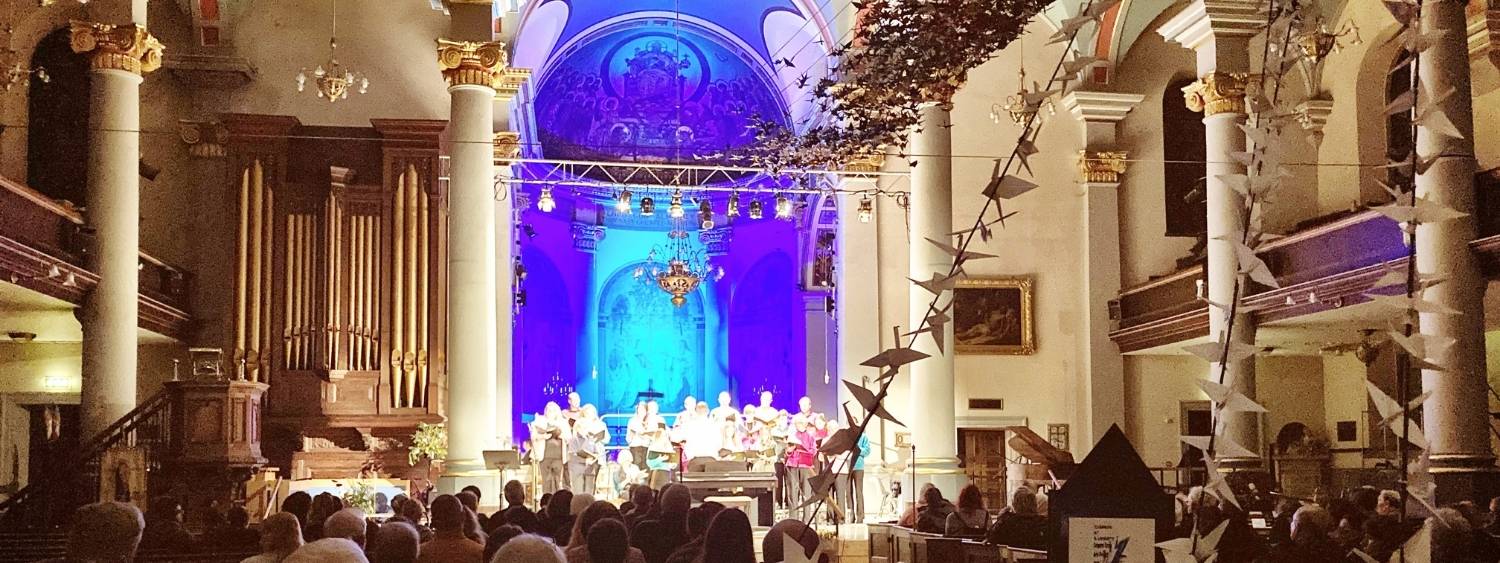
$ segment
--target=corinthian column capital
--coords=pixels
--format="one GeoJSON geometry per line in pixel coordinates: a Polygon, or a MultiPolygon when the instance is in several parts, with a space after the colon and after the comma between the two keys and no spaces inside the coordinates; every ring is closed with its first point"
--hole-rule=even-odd
{"type": "Polygon", "coordinates": [[[486,42],[452,41],[438,38],[437,47],[439,65],[443,75],[450,86],[467,85],[478,85],[494,88],[501,74],[508,64],[508,57],[505,51],[505,44],[500,42],[486,42]]]}
{"type": "Polygon", "coordinates": [[[77,21],[72,21],[71,25],[70,46],[75,53],[90,55],[90,64],[92,70],[122,70],[139,75],[156,70],[162,63],[163,44],[148,32],[145,27],[136,24],[116,25],[77,21]]]}
{"type": "Polygon", "coordinates": [[[1251,77],[1248,73],[1215,72],[1207,73],[1198,81],[1183,88],[1186,106],[1192,111],[1204,113],[1205,117],[1223,113],[1246,113],[1246,90],[1251,77]]]}

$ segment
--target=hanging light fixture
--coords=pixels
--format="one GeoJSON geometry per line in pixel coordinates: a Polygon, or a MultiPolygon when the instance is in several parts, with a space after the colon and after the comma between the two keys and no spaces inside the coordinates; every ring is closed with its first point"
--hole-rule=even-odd
{"type": "Polygon", "coordinates": [[[1040,86],[1033,83],[1033,89],[1028,89],[1026,83],[1026,73],[1023,66],[1018,73],[1018,91],[1014,95],[1007,97],[1004,104],[993,104],[990,113],[991,119],[998,123],[1002,114],[1008,115],[1015,124],[1023,124],[1033,117],[1044,105],[1048,110],[1050,115],[1055,113],[1055,108],[1049,96],[1038,100],[1033,100],[1041,90],[1040,86]]]}
{"type": "Polygon", "coordinates": [[[868,223],[872,220],[873,214],[873,203],[871,199],[868,195],[862,195],[857,211],[858,220],[862,223],[868,223]]]}
{"type": "Polygon", "coordinates": [[[711,204],[708,198],[699,199],[698,214],[698,218],[700,223],[700,227],[704,230],[712,229],[715,225],[711,204]]]}
{"type": "MultiPolygon", "coordinates": [[[[337,14],[337,0],[334,0],[332,12],[332,33],[329,41],[330,49],[327,61],[319,65],[310,73],[315,82],[317,96],[331,103],[348,98],[350,89],[357,85],[356,92],[363,94],[368,91],[369,81],[362,73],[358,73],[340,63],[337,59],[336,51],[338,46],[336,36],[337,14]]],[[[304,91],[310,72],[304,66],[296,77],[298,92],[304,91]]]]}
{"type": "Polygon", "coordinates": [[[685,213],[683,206],[683,195],[680,189],[677,189],[671,196],[669,208],[669,217],[675,219],[684,217],[685,213]]]}
{"type": "Polygon", "coordinates": [[[783,193],[777,193],[775,200],[775,215],[777,219],[787,220],[792,217],[792,205],[789,199],[783,193]]]}
{"type": "Polygon", "coordinates": [[[749,218],[753,220],[758,220],[763,218],[763,204],[757,197],[750,202],[748,214],[749,218]]]}
{"type": "Polygon", "coordinates": [[[616,211],[622,214],[630,214],[632,209],[632,193],[628,188],[622,190],[618,195],[616,200],[615,207],[616,211]]]}
{"type": "Polygon", "coordinates": [[[651,279],[659,289],[671,295],[671,301],[675,308],[686,304],[688,294],[694,291],[706,278],[721,279],[723,275],[722,270],[709,263],[706,252],[700,247],[694,247],[683,218],[674,218],[672,222],[672,229],[668,234],[668,241],[665,247],[654,247],[648,254],[645,264],[637,267],[634,276],[642,280],[647,269],[651,272],[651,279]],[[658,262],[658,256],[667,255],[665,264],[658,262]]]}
{"type": "Polygon", "coordinates": [[[726,216],[732,219],[740,216],[740,196],[737,191],[732,191],[726,206],[726,216]]]}
{"type": "Polygon", "coordinates": [[[648,196],[642,198],[640,202],[640,214],[647,217],[654,216],[654,199],[648,196]]]}
{"type": "Polygon", "coordinates": [[[537,205],[538,210],[548,213],[552,212],[556,207],[556,202],[549,186],[542,187],[538,198],[537,205]]]}
{"type": "Polygon", "coordinates": [[[1329,29],[1325,20],[1320,17],[1314,17],[1304,23],[1291,39],[1295,54],[1300,56],[1310,72],[1320,69],[1323,62],[1330,54],[1337,53],[1346,47],[1363,44],[1359,28],[1352,22],[1348,22],[1335,32],[1329,29]]]}

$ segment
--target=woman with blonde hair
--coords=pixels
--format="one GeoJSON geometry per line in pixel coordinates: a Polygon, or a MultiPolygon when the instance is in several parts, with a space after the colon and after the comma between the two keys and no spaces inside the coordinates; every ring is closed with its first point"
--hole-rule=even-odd
{"type": "Polygon", "coordinates": [[[240,563],[278,563],[285,559],[304,544],[298,517],[289,512],[279,512],[268,517],[260,525],[260,542],[262,553],[245,559],[240,563]]]}

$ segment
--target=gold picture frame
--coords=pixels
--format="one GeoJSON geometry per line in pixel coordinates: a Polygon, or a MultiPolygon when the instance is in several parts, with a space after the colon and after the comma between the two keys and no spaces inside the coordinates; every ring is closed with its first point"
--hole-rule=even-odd
{"type": "Polygon", "coordinates": [[[1036,353],[1036,343],[1033,302],[1034,298],[1034,282],[1030,276],[1003,276],[1005,277],[973,278],[961,280],[954,290],[952,311],[955,352],[961,354],[1012,355],[1031,355],[1036,353]]]}

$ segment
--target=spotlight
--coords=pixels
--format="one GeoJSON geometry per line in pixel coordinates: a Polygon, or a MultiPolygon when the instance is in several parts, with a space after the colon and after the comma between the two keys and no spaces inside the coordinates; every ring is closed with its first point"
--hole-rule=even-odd
{"type": "Polygon", "coordinates": [[[861,223],[867,223],[871,221],[873,214],[873,204],[871,199],[867,194],[861,197],[857,213],[858,219],[861,223]]]}
{"type": "Polygon", "coordinates": [[[542,187],[537,203],[537,207],[540,211],[550,213],[556,208],[556,203],[552,195],[551,188],[549,187],[542,187]]]}
{"type": "Polygon", "coordinates": [[[732,193],[728,200],[726,208],[726,216],[732,218],[740,217],[739,204],[740,197],[737,191],[732,193]]]}
{"type": "Polygon", "coordinates": [[[787,220],[791,218],[792,214],[792,206],[790,200],[783,194],[777,193],[775,201],[775,214],[777,219],[787,220]]]}
{"type": "Polygon", "coordinates": [[[684,215],[684,211],[682,203],[683,197],[681,190],[680,189],[675,191],[671,197],[669,209],[669,216],[672,218],[682,218],[684,215]]]}
{"type": "Polygon", "coordinates": [[[631,214],[633,194],[627,189],[623,189],[618,196],[615,205],[615,209],[622,214],[631,214]]]}
{"type": "Polygon", "coordinates": [[[755,220],[763,219],[763,203],[758,199],[753,199],[749,205],[749,210],[748,215],[750,219],[755,220]]]}
{"type": "Polygon", "coordinates": [[[712,229],[715,224],[713,218],[713,214],[710,201],[706,198],[699,201],[698,216],[702,230],[712,229]]]}
{"type": "Polygon", "coordinates": [[[533,226],[529,224],[523,224],[522,227],[523,232],[527,237],[529,239],[534,239],[537,235],[537,234],[533,226]]]}
{"type": "Polygon", "coordinates": [[[654,199],[648,196],[649,197],[643,197],[640,202],[640,215],[649,217],[654,215],[654,199]]]}

